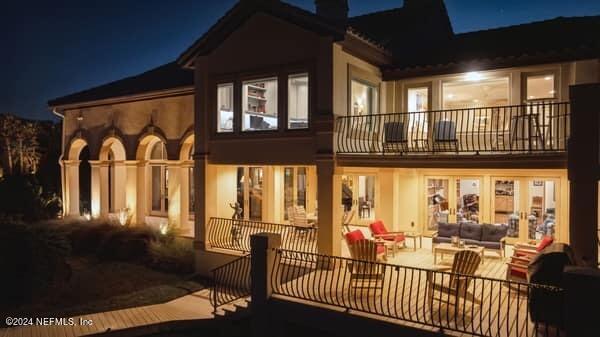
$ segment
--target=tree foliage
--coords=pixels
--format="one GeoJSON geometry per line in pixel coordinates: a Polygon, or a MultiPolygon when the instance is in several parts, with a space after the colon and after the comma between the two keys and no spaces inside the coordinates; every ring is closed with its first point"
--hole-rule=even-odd
{"type": "Polygon", "coordinates": [[[0,115],[0,129],[1,145],[6,164],[5,174],[26,174],[35,173],[38,169],[41,156],[40,151],[40,147],[38,139],[39,125],[34,122],[21,119],[9,114],[4,115],[0,115]]]}

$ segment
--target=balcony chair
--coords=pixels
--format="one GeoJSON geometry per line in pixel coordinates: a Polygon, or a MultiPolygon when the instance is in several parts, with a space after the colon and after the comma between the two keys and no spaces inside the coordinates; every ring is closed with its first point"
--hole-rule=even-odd
{"type": "Polygon", "coordinates": [[[383,154],[390,153],[401,154],[408,152],[408,143],[406,135],[408,134],[407,125],[403,122],[385,122],[384,125],[384,133],[383,150],[383,154]]]}
{"type": "Polygon", "coordinates": [[[554,241],[553,237],[545,236],[537,246],[528,244],[519,243],[515,245],[513,256],[510,257],[510,261],[507,262],[506,279],[510,281],[515,281],[528,282],[528,268],[533,259],[547,247],[551,245],[554,241]]]}
{"type": "Polygon", "coordinates": [[[437,301],[443,304],[453,306],[459,312],[459,307],[469,301],[476,304],[481,304],[481,299],[476,297],[469,290],[469,286],[476,274],[475,274],[481,262],[481,258],[478,253],[470,250],[464,250],[457,252],[454,256],[452,266],[436,266],[435,271],[429,271],[427,274],[427,301],[430,307],[430,312],[433,316],[433,302],[437,301]],[[444,273],[435,273],[441,270],[449,270],[450,274],[444,273]]]}
{"type": "Polygon", "coordinates": [[[454,152],[458,153],[458,140],[456,137],[456,127],[454,121],[446,120],[441,120],[434,123],[433,136],[433,151],[444,152],[454,152]]]}
{"type": "Polygon", "coordinates": [[[295,229],[296,233],[306,234],[307,233],[314,228],[314,223],[308,221],[306,211],[303,206],[293,206],[288,208],[288,214],[289,216],[291,207],[291,211],[293,222],[291,222],[295,229]]]}
{"type": "Polygon", "coordinates": [[[346,234],[345,237],[350,253],[352,260],[347,263],[347,267],[350,273],[350,287],[353,289],[363,288],[361,289],[381,289],[383,286],[384,272],[384,266],[378,263],[380,261],[385,261],[384,247],[372,240],[365,239],[364,236],[360,230],[356,230],[346,234]]]}
{"type": "Polygon", "coordinates": [[[394,242],[394,252],[396,252],[398,247],[405,247],[406,242],[405,241],[405,237],[404,232],[392,232],[388,231],[384,224],[381,220],[377,220],[369,225],[369,228],[373,237],[377,240],[383,240],[387,242],[394,242]]]}

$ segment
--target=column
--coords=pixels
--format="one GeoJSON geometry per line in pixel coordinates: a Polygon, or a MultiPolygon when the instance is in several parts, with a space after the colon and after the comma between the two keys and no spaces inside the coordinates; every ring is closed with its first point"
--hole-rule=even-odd
{"type": "Polygon", "coordinates": [[[182,225],[181,220],[181,205],[182,197],[181,184],[181,167],[179,162],[169,161],[167,165],[168,173],[168,208],[167,212],[169,224],[178,228],[181,228],[182,225]]]}
{"type": "Polygon", "coordinates": [[[149,197],[150,196],[145,193],[148,188],[148,182],[146,181],[147,171],[146,162],[143,160],[139,160],[137,163],[137,172],[136,177],[137,182],[136,205],[136,210],[135,212],[137,223],[145,223],[145,217],[147,213],[146,205],[149,197]]]}
{"type": "Polygon", "coordinates": [[[63,168],[65,172],[66,177],[65,200],[65,204],[66,216],[80,216],[79,193],[79,168],[80,160],[68,160],[63,162],[63,168]]]}
{"type": "Polygon", "coordinates": [[[127,180],[126,169],[125,161],[117,161],[113,163],[114,169],[112,180],[113,185],[111,189],[113,194],[113,198],[114,212],[118,212],[122,209],[127,208],[126,199],[126,187],[125,189],[127,180]]]}
{"type": "Polygon", "coordinates": [[[101,161],[94,161],[90,160],[89,162],[91,167],[91,213],[93,218],[99,218],[101,215],[101,194],[100,190],[101,182],[101,161]]]}
{"type": "MultiPolygon", "coordinates": [[[[124,165],[126,180],[125,185],[125,204],[129,211],[130,220],[130,224],[138,224],[137,209],[137,176],[138,166],[137,168],[138,161],[134,160],[128,160],[124,161],[124,165]]],[[[143,221],[138,222],[142,223],[143,221]]]]}
{"type": "Polygon", "coordinates": [[[569,236],[571,245],[574,250],[579,264],[591,267],[597,267],[598,259],[598,181],[600,177],[600,140],[599,136],[600,130],[600,122],[599,118],[600,112],[600,83],[570,86],[571,109],[570,120],[570,136],[568,144],[568,175],[570,183],[569,204],[569,236]]]}
{"type": "Polygon", "coordinates": [[[193,168],[193,163],[186,163],[181,164],[180,172],[181,188],[181,202],[180,221],[181,227],[184,233],[193,235],[193,231],[189,223],[190,219],[190,209],[191,205],[190,194],[190,179],[193,179],[193,176],[190,176],[190,168],[193,168]]]}
{"type": "Polygon", "coordinates": [[[99,165],[100,179],[99,183],[100,193],[100,217],[104,218],[108,218],[108,214],[110,213],[109,194],[110,193],[109,186],[109,162],[100,162],[99,165]]]}
{"type": "Polygon", "coordinates": [[[317,174],[318,190],[317,194],[318,206],[318,249],[319,253],[329,255],[340,255],[341,217],[337,214],[335,207],[339,208],[340,200],[334,200],[335,193],[334,192],[334,170],[335,162],[328,157],[323,159],[317,159],[317,174]]]}

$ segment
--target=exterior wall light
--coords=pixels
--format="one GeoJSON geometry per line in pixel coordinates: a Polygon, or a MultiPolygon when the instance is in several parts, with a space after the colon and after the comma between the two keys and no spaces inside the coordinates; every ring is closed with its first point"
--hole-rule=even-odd
{"type": "Polygon", "coordinates": [[[483,79],[483,75],[479,72],[475,71],[471,72],[469,72],[465,74],[465,78],[464,76],[465,81],[475,82],[480,81],[483,79]]]}

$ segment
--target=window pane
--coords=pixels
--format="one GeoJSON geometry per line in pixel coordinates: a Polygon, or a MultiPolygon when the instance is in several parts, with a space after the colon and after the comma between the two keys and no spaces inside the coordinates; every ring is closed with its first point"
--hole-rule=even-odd
{"type": "Polygon", "coordinates": [[[487,77],[484,75],[473,76],[468,74],[461,78],[443,83],[443,109],[455,109],[499,106],[508,105],[509,101],[509,84],[508,77],[487,77]]]}
{"type": "Polygon", "coordinates": [[[245,177],[244,168],[242,167],[238,167],[237,170],[236,184],[237,188],[237,197],[236,201],[238,205],[238,207],[242,208],[242,212],[243,213],[239,214],[240,218],[245,219],[245,211],[246,213],[244,202],[245,198],[244,193],[245,195],[245,188],[244,183],[245,177]]]}
{"type": "Polygon", "coordinates": [[[297,169],[297,205],[306,208],[306,188],[307,180],[306,169],[305,167],[301,167],[297,169]]]}
{"type": "Polygon", "coordinates": [[[165,145],[162,141],[158,141],[153,145],[152,150],[150,155],[150,159],[154,160],[158,160],[167,159],[166,153],[166,149],[165,145]]]}
{"type": "Polygon", "coordinates": [[[540,74],[542,75],[527,76],[527,91],[526,95],[528,100],[547,99],[553,99],[556,97],[555,84],[555,78],[553,74],[540,74]]]}
{"type": "Polygon", "coordinates": [[[308,74],[301,74],[299,75],[290,76],[288,80],[288,128],[293,129],[308,128],[308,74]]]}
{"type": "Polygon", "coordinates": [[[233,132],[233,84],[229,83],[227,84],[222,84],[217,87],[217,99],[218,113],[217,128],[217,132],[233,132]]]}
{"type": "Polygon", "coordinates": [[[351,80],[351,98],[350,115],[367,115],[374,114],[378,113],[378,89],[373,86],[357,80],[351,80]]]}
{"type": "Polygon", "coordinates": [[[529,198],[528,203],[529,208],[528,213],[528,239],[533,240],[538,240],[545,236],[554,236],[556,227],[556,199],[555,182],[551,180],[534,180],[529,182],[528,191],[529,198]]]}
{"type": "Polygon", "coordinates": [[[519,204],[520,198],[519,181],[513,180],[496,180],[494,186],[495,186],[494,197],[494,223],[499,224],[507,224],[508,228],[507,237],[519,237],[519,213],[520,215],[519,204]]]}
{"type": "Polygon", "coordinates": [[[291,167],[286,167],[284,170],[284,219],[289,221],[288,213],[288,209],[294,205],[294,192],[293,194],[294,186],[293,187],[294,179],[294,169],[291,167]]]}
{"type": "Polygon", "coordinates": [[[278,126],[277,85],[277,78],[268,79],[248,82],[244,82],[243,87],[243,100],[242,104],[243,114],[243,131],[272,130],[276,130],[278,126]]]}
{"type": "Polygon", "coordinates": [[[151,166],[152,174],[151,188],[152,194],[152,211],[161,211],[161,166],[151,166]]]}
{"type": "Polygon", "coordinates": [[[190,214],[194,214],[195,208],[195,204],[194,183],[194,177],[193,168],[189,168],[188,175],[189,179],[189,212],[190,214]]]}
{"type": "Polygon", "coordinates": [[[479,208],[480,188],[479,179],[457,179],[457,206],[456,217],[457,222],[472,222],[479,223],[479,208]]]}
{"type": "Polygon", "coordinates": [[[437,230],[439,222],[448,222],[449,210],[449,205],[448,201],[449,195],[449,179],[435,179],[429,178],[427,181],[426,191],[427,199],[427,214],[428,218],[427,225],[427,230],[437,230]]]}
{"type": "Polygon", "coordinates": [[[164,166],[163,165],[162,171],[164,176],[163,177],[163,183],[164,183],[162,192],[164,200],[164,208],[161,210],[165,212],[168,210],[168,187],[169,173],[168,169],[164,166]]]}
{"type": "Polygon", "coordinates": [[[251,167],[249,170],[249,177],[250,181],[248,182],[249,188],[249,219],[258,221],[262,220],[262,208],[263,174],[263,169],[260,167],[251,167]]]}
{"type": "Polygon", "coordinates": [[[422,87],[420,88],[410,88],[407,93],[408,99],[407,103],[408,112],[420,112],[428,110],[428,87],[422,87]]]}

